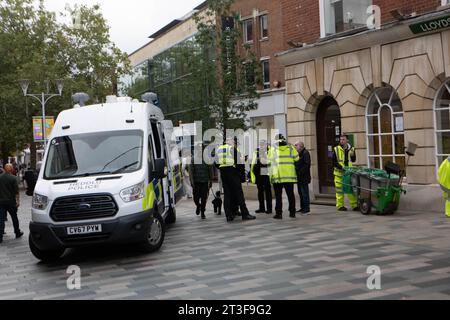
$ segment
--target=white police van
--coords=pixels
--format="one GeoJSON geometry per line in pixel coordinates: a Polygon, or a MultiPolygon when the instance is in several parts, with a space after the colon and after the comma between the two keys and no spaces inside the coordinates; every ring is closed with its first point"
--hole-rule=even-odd
{"type": "Polygon", "coordinates": [[[31,251],[36,258],[43,261],[55,260],[61,257],[66,249],[101,244],[134,243],[147,252],[157,251],[164,241],[165,231],[165,223],[174,223],[176,219],[175,205],[183,195],[180,155],[173,132],[172,122],[165,120],[162,111],[154,103],[158,100],[154,93],[143,94],[144,103],[128,98],[108,97],[107,103],[81,107],[88,96],[84,94],[73,95],[78,104],[72,109],[61,112],[58,117],[48,143],[45,156],[33,196],[29,243],[31,251]]]}

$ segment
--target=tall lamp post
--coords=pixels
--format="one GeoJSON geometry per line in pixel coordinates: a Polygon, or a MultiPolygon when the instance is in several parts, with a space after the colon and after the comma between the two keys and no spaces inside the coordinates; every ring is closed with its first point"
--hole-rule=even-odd
{"type": "Polygon", "coordinates": [[[46,134],[46,121],[45,106],[48,101],[54,97],[61,96],[62,96],[63,86],[63,80],[57,79],[59,80],[55,80],[56,85],[58,92],[57,94],[47,94],[43,92],[39,94],[30,94],[28,93],[28,89],[30,82],[29,80],[20,80],[19,82],[22,90],[25,97],[32,97],[39,101],[41,103],[42,109],[43,128],[43,132],[44,152],[45,152],[47,144],[46,139],[47,139],[46,134]]]}

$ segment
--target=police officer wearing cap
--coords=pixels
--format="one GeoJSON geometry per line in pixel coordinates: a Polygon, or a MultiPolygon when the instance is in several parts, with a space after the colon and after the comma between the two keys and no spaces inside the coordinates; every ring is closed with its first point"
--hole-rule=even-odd
{"type": "Polygon", "coordinates": [[[222,183],[224,191],[224,208],[227,221],[230,222],[234,220],[237,207],[239,208],[242,216],[242,220],[252,220],[256,219],[254,216],[250,215],[245,202],[241,179],[241,174],[238,166],[243,163],[240,152],[236,146],[236,139],[227,139],[225,144],[219,147],[216,152],[216,163],[220,170],[222,183]]]}
{"type": "Polygon", "coordinates": [[[288,197],[290,217],[295,219],[296,215],[296,204],[294,192],[294,187],[297,182],[296,163],[300,160],[298,152],[294,146],[287,143],[285,137],[280,134],[276,136],[276,144],[269,150],[270,168],[270,178],[275,190],[276,204],[275,210],[276,212],[275,219],[282,219],[283,206],[282,205],[282,194],[284,188],[288,197]]]}

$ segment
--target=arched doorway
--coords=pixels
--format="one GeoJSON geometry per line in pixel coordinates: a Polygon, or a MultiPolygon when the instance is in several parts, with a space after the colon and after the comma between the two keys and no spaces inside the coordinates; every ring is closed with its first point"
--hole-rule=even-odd
{"type": "Polygon", "coordinates": [[[331,97],[325,97],[319,105],[316,118],[317,138],[318,165],[320,193],[325,194],[335,193],[333,169],[333,148],[339,143],[339,139],[342,132],[341,129],[341,118],[339,106],[335,99],[331,97]]]}

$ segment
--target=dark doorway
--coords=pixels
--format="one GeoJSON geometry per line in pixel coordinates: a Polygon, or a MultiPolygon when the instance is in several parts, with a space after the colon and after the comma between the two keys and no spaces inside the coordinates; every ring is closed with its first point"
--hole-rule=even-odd
{"type": "Polygon", "coordinates": [[[331,97],[325,97],[319,105],[317,113],[317,131],[318,163],[319,179],[320,193],[325,194],[330,194],[335,193],[334,183],[333,164],[332,155],[333,157],[333,148],[338,144],[341,133],[341,121],[340,110],[337,102],[331,97]]]}

